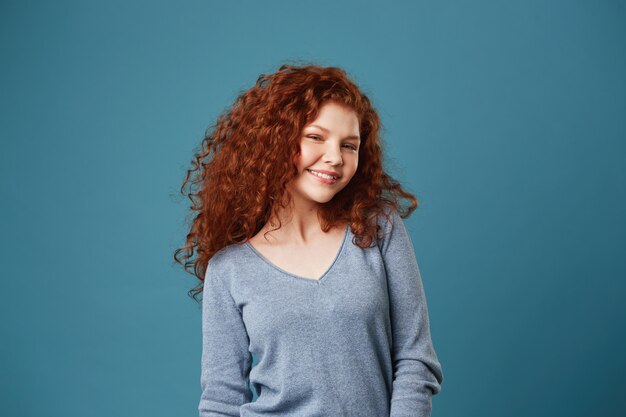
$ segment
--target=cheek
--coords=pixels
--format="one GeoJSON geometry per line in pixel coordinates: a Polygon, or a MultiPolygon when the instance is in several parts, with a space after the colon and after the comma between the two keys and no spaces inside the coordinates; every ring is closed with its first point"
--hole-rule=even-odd
{"type": "Polygon", "coordinates": [[[302,149],[301,153],[298,158],[298,165],[302,168],[306,168],[313,164],[319,158],[314,154],[310,151],[307,151],[306,148],[302,149]]]}
{"type": "Polygon", "coordinates": [[[352,166],[351,167],[349,177],[350,180],[354,178],[355,177],[358,166],[358,163],[356,163],[352,166]]]}

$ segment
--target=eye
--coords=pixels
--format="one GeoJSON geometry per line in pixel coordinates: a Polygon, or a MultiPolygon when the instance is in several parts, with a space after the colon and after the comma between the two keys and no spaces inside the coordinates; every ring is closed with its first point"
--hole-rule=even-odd
{"type": "MultiPolygon", "coordinates": [[[[307,135],[307,138],[310,138],[316,140],[314,141],[319,141],[323,140],[322,137],[321,137],[317,135],[307,135]]],[[[347,144],[343,146],[345,146],[349,149],[354,150],[352,151],[357,151],[358,149],[355,145],[349,144],[347,144]]]]}

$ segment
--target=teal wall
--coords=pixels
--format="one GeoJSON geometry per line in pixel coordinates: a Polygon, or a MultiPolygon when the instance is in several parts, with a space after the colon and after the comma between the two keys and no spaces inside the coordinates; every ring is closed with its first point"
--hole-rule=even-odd
{"type": "Polygon", "coordinates": [[[446,377],[440,394],[433,398],[433,416],[626,416],[625,306],[626,186],[626,4],[618,1],[526,1],[522,2],[250,1],[108,1],[3,1],[0,5],[0,94],[1,279],[0,412],[3,416],[109,417],[114,416],[195,416],[200,392],[200,307],[185,295],[195,280],[172,261],[172,253],[184,241],[188,202],[177,195],[194,150],[208,125],[261,73],[273,72],[282,62],[297,60],[343,66],[372,98],[383,119],[389,169],[422,203],[408,221],[429,302],[432,337],[446,377]]]}

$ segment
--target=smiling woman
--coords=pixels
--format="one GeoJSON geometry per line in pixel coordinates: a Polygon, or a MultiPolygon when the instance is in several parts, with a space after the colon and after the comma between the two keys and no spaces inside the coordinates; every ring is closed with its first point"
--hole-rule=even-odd
{"type": "Polygon", "coordinates": [[[402,220],[417,208],[417,199],[384,171],[379,118],[370,101],[342,69],[335,67],[283,65],[273,74],[259,76],[255,85],[239,96],[231,108],[219,117],[214,128],[208,130],[181,189],[193,202],[191,209],[196,213],[184,246],[174,254],[174,259],[193,271],[200,283],[189,294],[202,296],[202,339],[200,416],[264,416],[268,415],[389,417],[430,416],[433,395],[439,393],[444,376],[431,340],[427,303],[412,243],[402,220]],[[400,199],[409,200],[405,213],[401,213],[400,199]],[[252,354],[260,359],[253,369],[252,354]],[[258,397],[254,402],[251,385],[258,397]]]}
{"type": "Polygon", "coordinates": [[[323,105],[320,109],[318,117],[309,125],[305,126],[300,145],[300,151],[297,165],[298,175],[291,183],[289,189],[294,198],[298,198],[300,207],[312,208],[319,204],[328,202],[339,192],[346,187],[356,172],[358,164],[359,120],[357,114],[350,108],[331,101],[323,105]]]}

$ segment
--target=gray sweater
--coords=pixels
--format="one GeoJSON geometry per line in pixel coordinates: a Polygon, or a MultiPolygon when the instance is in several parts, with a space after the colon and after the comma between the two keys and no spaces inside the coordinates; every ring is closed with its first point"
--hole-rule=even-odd
{"type": "Polygon", "coordinates": [[[432,396],[440,391],[444,376],[431,339],[426,299],[411,239],[402,219],[392,207],[390,224],[383,215],[377,219],[386,236],[371,248],[363,249],[352,243],[353,233],[346,227],[343,243],[334,261],[319,281],[294,275],[273,264],[248,243],[230,245],[217,252],[208,262],[202,302],[202,340],[200,417],[228,416],[335,417],[423,417],[431,415],[432,396]],[[259,397],[253,403],[250,382],[259,397]],[[252,352],[260,361],[252,368],[252,352]]]}

